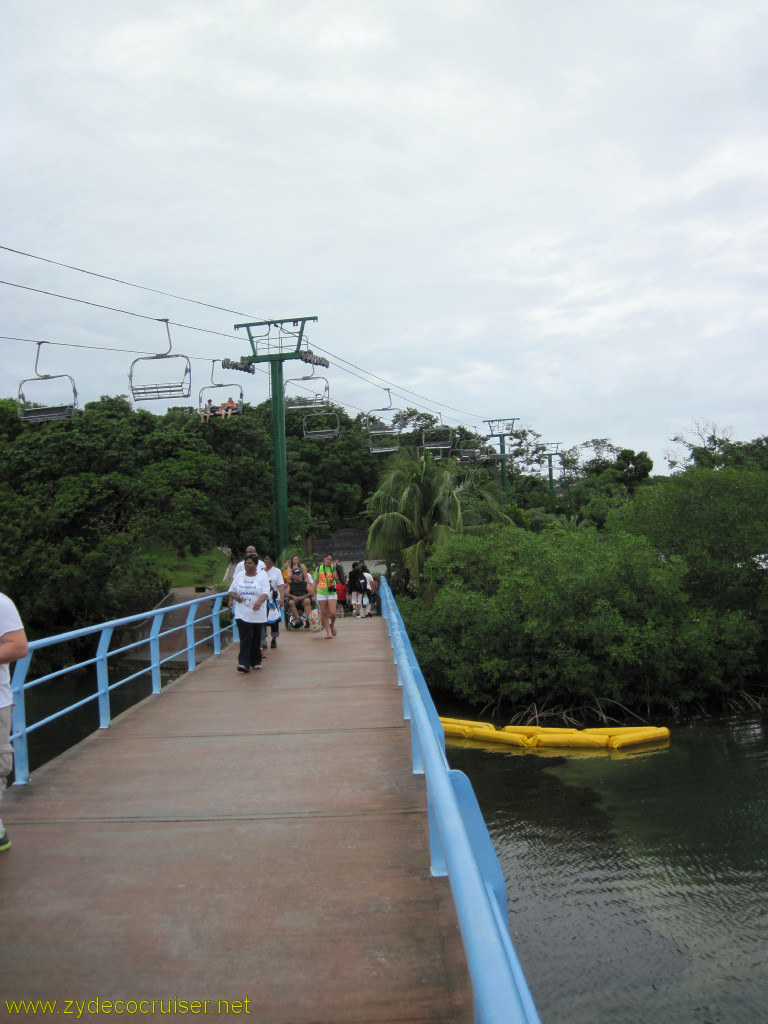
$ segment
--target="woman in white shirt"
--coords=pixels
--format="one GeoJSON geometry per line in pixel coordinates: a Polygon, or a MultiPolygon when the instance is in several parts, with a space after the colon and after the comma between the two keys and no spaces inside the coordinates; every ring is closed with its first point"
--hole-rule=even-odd
{"type": "Polygon", "coordinates": [[[252,669],[261,669],[262,656],[261,647],[262,624],[266,623],[267,613],[266,606],[270,587],[266,572],[258,570],[258,560],[256,555],[246,555],[243,572],[236,575],[229,590],[229,609],[234,612],[240,637],[240,649],[238,659],[237,672],[249,673],[252,669]]]}

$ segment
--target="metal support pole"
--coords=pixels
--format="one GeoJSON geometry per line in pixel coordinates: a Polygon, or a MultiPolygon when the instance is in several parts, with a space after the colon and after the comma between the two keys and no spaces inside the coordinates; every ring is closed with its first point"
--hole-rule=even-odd
{"type": "Polygon", "coordinates": [[[109,728],[111,721],[108,669],[108,652],[114,627],[110,625],[104,627],[99,641],[96,658],[97,684],[100,725],[101,729],[109,728]]]}
{"type": "Polygon", "coordinates": [[[151,673],[152,681],[152,690],[154,694],[159,694],[162,689],[162,681],[160,659],[160,647],[159,636],[162,628],[164,617],[164,611],[154,615],[149,640],[151,673]]]}
{"type": "Polygon", "coordinates": [[[287,465],[283,369],[282,364],[285,359],[299,359],[311,365],[329,366],[328,360],[304,348],[306,322],[317,322],[317,317],[297,317],[278,320],[259,321],[234,325],[235,329],[246,328],[253,355],[242,357],[240,361],[243,367],[262,362],[270,362],[271,408],[271,420],[274,486],[274,503],[276,515],[276,548],[275,555],[277,559],[289,543],[288,524],[287,465]]]}
{"type": "Polygon", "coordinates": [[[500,444],[501,466],[501,484],[502,492],[505,498],[508,496],[509,490],[505,452],[505,435],[499,435],[500,444]]]}
{"type": "Polygon", "coordinates": [[[276,537],[277,541],[275,559],[279,558],[282,552],[287,548],[289,539],[288,527],[287,461],[282,359],[273,359],[271,363],[271,422],[273,453],[274,497],[277,521],[276,526],[276,537]]]}
{"type": "Polygon", "coordinates": [[[553,471],[553,453],[549,451],[548,456],[548,474],[549,488],[550,492],[554,492],[553,471]]]}

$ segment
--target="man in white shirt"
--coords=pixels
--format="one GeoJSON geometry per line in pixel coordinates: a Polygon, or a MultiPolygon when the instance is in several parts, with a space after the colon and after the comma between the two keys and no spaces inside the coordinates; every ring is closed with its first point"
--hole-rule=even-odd
{"type": "MultiPolygon", "coordinates": [[[[265,570],[265,563],[257,557],[258,555],[255,547],[251,545],[246,548],[245,557],[252,555],[256,557],[258,570],[265,570]]],[[[233,580],[240,573],[244,571],[244,560],[241,560],[237,565],[233,573],[233,580]]]]}
{"type": "MultiPolygon", "coordinates": [[[[18,612],[13,602],[5,595],[0,592],[0,810],[7,777],[11,772],[13,750],[10,742],[12,701],[9,664],[26,656],[28,652],[27,638],[18,612]]],[[[0,816],[0,853],[10,848],[11,843],[0,816]]]]}

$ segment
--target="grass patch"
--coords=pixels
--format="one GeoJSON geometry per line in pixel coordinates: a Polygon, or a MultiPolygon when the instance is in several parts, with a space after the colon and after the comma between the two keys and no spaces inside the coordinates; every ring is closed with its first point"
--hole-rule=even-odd
{"type": "Polygon", "coordinates": [[[159,546],[149,551],[148,558],[160,575],[170,580],[171,588],[177,588],[195,586],[205,586],[217,589],[222,585],[223,577],[229,561],[228,556],[217,548],[212,548],[197,556],[187,553],[182,557],[170,546],[159,546]]]}

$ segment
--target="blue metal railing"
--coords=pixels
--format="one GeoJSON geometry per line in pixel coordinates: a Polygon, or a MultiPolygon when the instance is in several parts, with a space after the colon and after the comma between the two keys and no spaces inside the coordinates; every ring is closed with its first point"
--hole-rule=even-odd
{"type": "Polygon", "coordinates": [[[30,642],[27,656],[15,664],[11,684],[13,703],[11,738],[14,749],[14,785],[27,784],[29,776],[28,735],[43,726],[93,701],[98,701],[100,729],[108,728],[111,721],[110,693],[131,681],[145,675],[151,675],[153,694],[161,692],[161,665],[186,653],[188,672],[196,668],[196,646],[212,641],[215,655],[220,653],[222,628],[220,622],[221,605],[228,594],[222,592],[174,605],[30,642]],[[94,666],[96,671],[96,692],[34,723],[27,723],[25,695],[31,689],[59,677],[94,666]],[[90,658],[31,680],[27,678],[35,651],[98,634],[98,641],[95,654],[90,658]],[[149,664],[110,683],[109,678],[109,660],[149,645],[149,664]],[[148,636],[110,651],[114,630],[144,622],[152,620],[148,636]],[[183,631],[183,644],[165,657],[161,656],[161,640],[183,631]],[[162,631],[165,615],[185,608],[187,612],[185,623],[162,631]],[[196,638],[195,629],[209,622],[210,631],[196,638]],[[208,603],[211,609],[198,616],[198,611],[208,603]]]}
{"type": "Polygon", "coordinates": [[[503,875],[471,784],[462,772],[450,769],[445,755],[444,733],[423,676],[417,662],[398,609],[384,577],[380,585],[382,614],[386,617],[403,695],[405,718],[410,720],[414,773],[425,775],[428,809],[431,867],[432,875],[449,877],[473,989],[476,1024],[539,1024],[539,1018],[509,934],[507,898],[503,875]]]}

